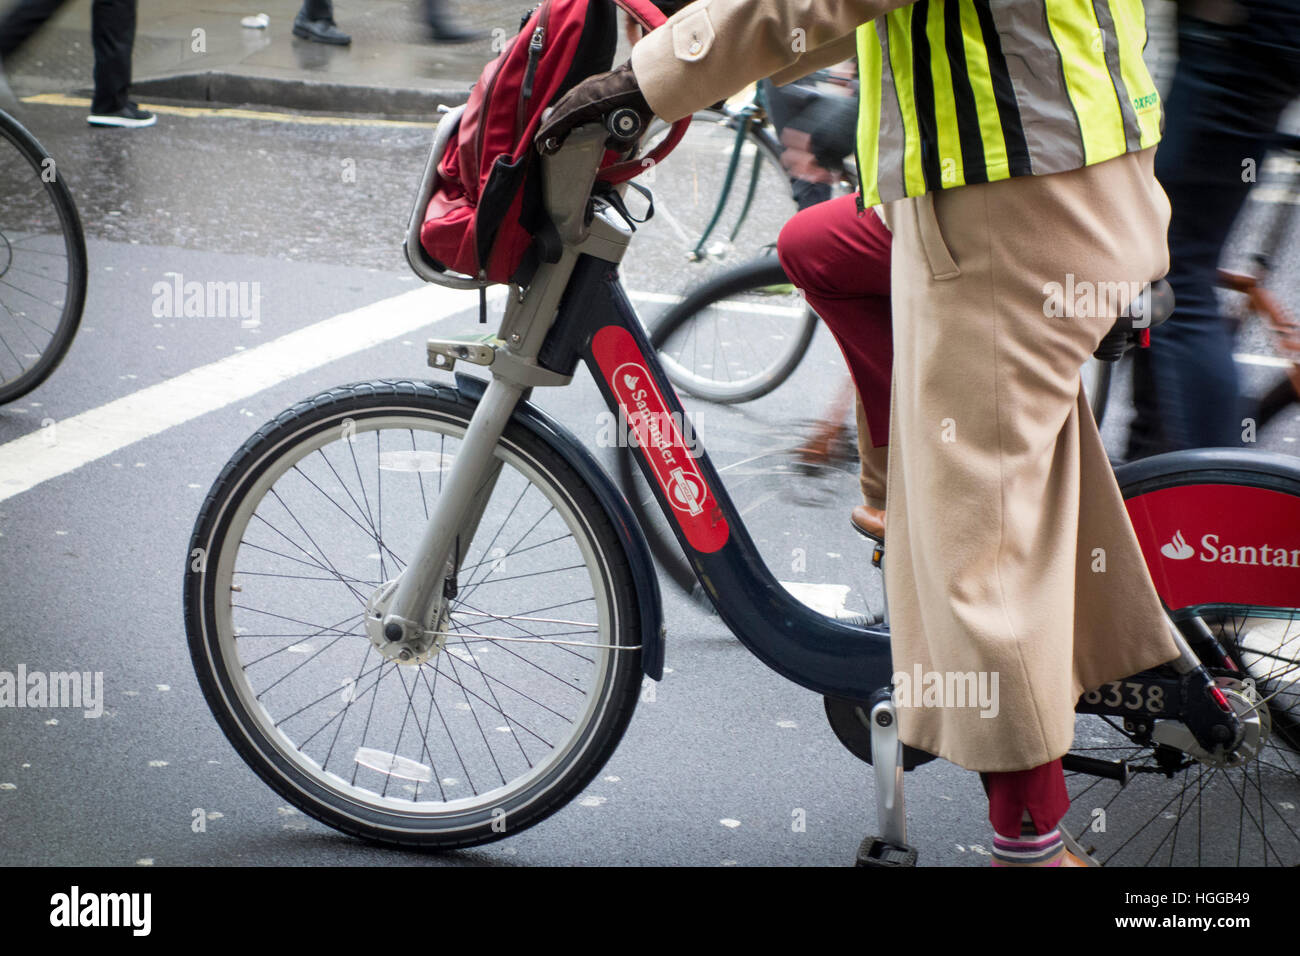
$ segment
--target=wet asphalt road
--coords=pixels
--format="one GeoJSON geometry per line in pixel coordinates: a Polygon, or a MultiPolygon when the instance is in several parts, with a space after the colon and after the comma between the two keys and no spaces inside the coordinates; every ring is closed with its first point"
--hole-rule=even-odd
{"type": "MultiPolygon", "coordinates": [[[[651,702],[642,703],[622,745],[585,796],[536,828],[485,848],[432,857],[366,847],[290,810],[243,765],[210,716],[191,670],[179,605],[186,544],[201,498],[227,458],[256,427],[293,402],[335,384],[386,376],[427,376],[421,330],[299,374],[0,502],[0,668],[103,671],[106,713],[96,721],[73,712],[0,710],[0,824],[5,862],[37,864],[507,864],[846,864],[873,819],[868,769],[841,748],[826,725],[820,699],[777,678],[734,641],[717,620],[665,585],[669,672],[651,702]],[[192,830],[197,810],[207,820],[205,833],[192,830]]],[[[156,128],[134,132],[90,131],[77,108],[33,107],[23,113],[72,184],[87,229],[91,286],[83,327],[68,357],[50,382],[0,413],[1,443],[343,312],[416,287],[399,243],[431,131],[361,125],[316,126],[205,115],[163,117],[156,128]],[[202,281],[258,282],[262,295],[260,326],[246,329],[237,319],[155,318],[153,287],[171,273],[202,281]]],[[[793,522],[772,503],[753,512],[753,530],[779,577],[850,586],[854,602],[879,601],[863,547],[842,528],[855,483],[845,472],[825,478],[800,511],[825,518],[793,522]],[[802,548],[806,567],[781,566],[802,548]]],[[[908,779],[911,836],[927,865],[984,865],[989,837],[977,778],[947,765],[932,764],[908,779]]],[[[703,409],[700,434],[740,455],[746,420],[771,428],[816,417],[843,378],[837,351],[823,330],[792,383],[740,413],[703,409]]],[[[535,398],[580,436],[595,438],[604,404],[582,371],[572,387],[535,398]]],[[[647,283],[680,284],[678,265],[634,244],[647,283]]],[[[1293,451],[1300,418],[1294,415],[1263,434],[1261,446],[1293,451]]],[[[474,315],[463,311],[438,325],[439,336],[477,329],[474,315]]],[[[1105,431],[1115,449],[1121,416],[1115,415],[1105,431]]],[[[1122,373],[1111,406],[1128,402],[1122,373]]],[[[1251,331],[1242,348],[1266,347],[1251,331]]]]}

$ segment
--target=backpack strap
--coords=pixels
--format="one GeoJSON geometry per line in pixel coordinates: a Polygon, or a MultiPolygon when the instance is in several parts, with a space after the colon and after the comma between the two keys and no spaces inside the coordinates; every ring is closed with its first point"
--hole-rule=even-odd
{"type": "Polygon", "coordinates": [[[614,3],[648,29],[654,29],[666,22],[667,16],[649,0],[613,0],[614,3]]]}
{"type": "MultiPolygon", "coordinates": [[[[600,181],[613,184],[625,182],[641,174],[648,168],[663,160],[680,142],[690,123],[692,117],[688,116],[673,124],[668,134],[660,144],[647,155],[611,165],[601,170],[597,176],[600,181]]],[[[647,0],[612,0],[615,4],[648,29],[654,29],[665,23],[667,18],[660,9],[647,0]]]]}

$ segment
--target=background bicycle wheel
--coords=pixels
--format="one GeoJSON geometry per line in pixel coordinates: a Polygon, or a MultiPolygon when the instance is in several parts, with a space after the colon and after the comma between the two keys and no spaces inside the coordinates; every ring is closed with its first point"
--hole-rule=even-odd
{"type": "Polygon", "coordinates": [[[81,225],[73,200],[55,162],[29,132],[8,115],[0,111],[0,404],[17,398],[37,387],[58,365],[70,345],[80,321],[86,289],[86,253],[81,225]]]}

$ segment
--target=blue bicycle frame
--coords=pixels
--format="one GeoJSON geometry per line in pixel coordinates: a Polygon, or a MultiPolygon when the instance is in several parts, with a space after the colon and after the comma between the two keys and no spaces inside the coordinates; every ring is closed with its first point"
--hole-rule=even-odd
{"type": "Polygon", "coordinates": [[[538,360],[558,372],[571,373],[579,355],[585,361],[612,411],[624,418],[638,439],[632,451],[712,604],[725,624],[752,653],[783,677],[825,696],[862,700],[889,684],[892,670],[887,626],[862,627],[822,615],[795,598],[775,579],[763,560],[703,446],[687,447],[675,426],[683,421],[684,411],[619,280],[616,264],[585,256],[579,260],[557,318],[538,360]],[[629,390],[625,376],[645,379],[629,390]],[[666,451],[676,457],[666,465],[662,458],[666,451]]]}

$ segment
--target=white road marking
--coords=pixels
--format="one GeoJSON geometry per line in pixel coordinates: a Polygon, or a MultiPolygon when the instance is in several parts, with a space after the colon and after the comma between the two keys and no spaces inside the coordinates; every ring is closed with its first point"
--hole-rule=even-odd
{"type": "Polygon", "coordinates": [[[848,613],[845,604],[847,597],[851,590],[850,586],[820,583],[781,581],[781,585],[797,599],[825,616],[834,617],[844,616],[848,613]]]}
{"type": "MultiPolygon", "coordinates": [[[[759,314],[790,318],[802,317],[804,310],[800,308],[767,305],[756,303],[721,300],[713,304],[712,308],[722,311],[737,312],[744,314],[759,314]]],[[[671,307],[681,302],[685,296],[671,294],[637,291],[628,291],[629,299],[636,302],[665,305],[671,307]]]]}
{"type": "Polygon", "coordinates": [[[352,354],[410,333],[478,305],[474,291],[432,289],[422,287],[307,326],[260,346],[229,356],[59,422],[56,443],[51,446],[43,432],[33,432],[0,446],[0,502],[140,441],[246,398],[296,376],[352,354]]]}
{"type": "Polygon", "coordinates": [[[1289,360],[1284,358],[1247,353],[1235,353],[1234,357],[1235,361],[1242,364],[1284,369],[1290,368],[1293,363],[1289,360]]]}
{"type": "Polygon", "coordinates": [[[1251,191],[1250,196],[1251,200],[1262,203],[1294,205],[1300,203],[1300,192],[1280,186],[1261,186],[1251,191]]]}

